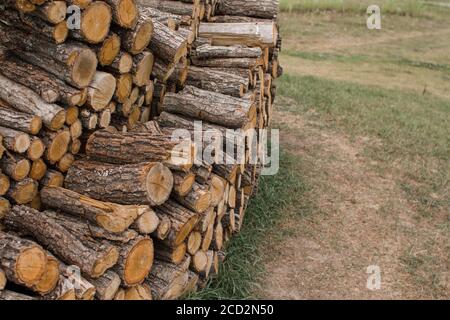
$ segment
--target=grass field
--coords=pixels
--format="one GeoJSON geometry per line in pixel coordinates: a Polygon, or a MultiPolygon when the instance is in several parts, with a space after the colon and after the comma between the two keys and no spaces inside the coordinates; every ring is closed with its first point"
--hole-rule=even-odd
{"type": "Polygon", "coordinates": [[[211,282],[205,290],[192,298],[302,298],[425,299],[450,299],[450,69],[450,8],[440,7],[413,0],[395,1],[281,0],[282,13],[280,19],[284,44],[281,61],[285,74],[278,82],[279,93],[274,125],[282,131],[283,166],[279,176],[264,178],[259,196],[252,201],[244,230],[229,246],[230,253],[218,278],[211,282]],[[365,267],[375,263],[383,269],[383,289],[372,293],[365,288],[365,267]],[[382,30],[371,31],[366,28],[366,7],[375,2],[382,7],[382,30]]]}

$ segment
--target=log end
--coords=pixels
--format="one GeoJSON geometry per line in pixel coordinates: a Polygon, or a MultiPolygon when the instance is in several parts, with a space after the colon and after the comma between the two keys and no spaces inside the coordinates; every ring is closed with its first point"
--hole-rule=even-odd
{"type": "Polygon", "coordinates": [[[19,280],[27,286],[31,286],[39,282],[43,276],[46,269],[47,263],[47,257],[43,249],[37,246],[31,246],[22,251],[14,267],[19,280]]]}
{"type": "Polygon", "coordinates": [[[136,243],[126,258],[123,277],[126,284],[130,286],[136,285],[141,283],[146,278],[150,271],[153,264],[154,254],[153,241],[149,238],[143,238],[136,243]]]}
{"type": "Polygon", "coordinates": [[[66,114],[65,110],[62,110],[58,112],[51,121],[49,127],[49,129],[56,131],[62,128],[66,120],[66,114]]]}
{"type": "Polygon", "coordinates": [[[10,203],[7,199],[0,197],[0,219],[1,219],[9,212],[11,208],[10,203]]]}
{"type": "Polygon", "coordinates": [[[103,2],[98,1],[93,3],[86,8],[83,13],[81,24],[81,32],[85,39],[87,41],[91,43],[99,43],[103,41],[106,37],[110,29],[111,22],[112,18],[112,12],[110,6],[103,2]]]}
{"type": "Polygon", "coordinates": [[[41,129],[42,127],[42,120],[40,117],[36,116],[31,120],[30,127],[30,133],[34,135],[37,135],[41,129]]]}
{"type": "Polygon", "coordinates": [[[116,247],[111,247],[103,254],[101,258],[99,258],[95,264],[91,273],[92,277],[96,278],[101,276],[102,275],[110,268],[114,266],[117,262],[119,258],[119,252],[116,247]]]}
{"type": "Polygon", "coordinates": [[[66,153],[68,150],[69,144],[71,139],[69,130],[65,130],[60,132],[59,132],[52,141],[48,147],[47,152],[47,159],[53,164],[60,160],[66,153]]]}
{"type": "Polygon", "coordinates": [[[12,178],[17,181],[20,181],[26,178],[29,173],[31,169],[30,161],[27,159],[20,159],[16,164],[13,171],[12,178]]]}
{"type": "Polygon", "coordinates": [[[173,186],[173,176],[170,170],[159,162],[151,167],[148,173],[146,182],[148,197],[151,204],[160,205],[164,203],[169,197],[171,193],[173,186]]]}
{"type": "Polygon", "coordinates": [[[137,54],[141,52],[149,45],[151,38],[153,34],[153,24],[151,21],[147,21],[140,26],[137,31],[133,43],[131,50],[130,48],[130,53],[135,54],[137,54]]]}
{"type": "Polygon", "coordinates": [[[135,1],[133,0],[121,0],[118,5],[117,12],[117,21],[119,25],[125,28],[132,28],[136,25],[139,15],[138,7],[137,6],[135,1]]]}
{"type": "Polygon", "coordinates": [[[47,294],[51,292],[56,286],[59,280],[59,263],[56,259],[51,256],[47,256],[47,261],[46,268],[44,274],[38,283],[34,287],[35,290],[41,294],[47,294]]]}
{"type": "Polygon", "coordinates": [[[93,81],[90,86],[88,90],[88,103],[95,111],[100,111],[106,108],[110,102],[113,96],[116,89],[116,81],[115,77],[108,73],[104,72],[97,72],[94,77],[93,81]]]}
{"type": "Polygon", "coordinates": [[[84,88],[88,86],[92,80],[96,72],[98,60],[94,52],[90,49],[80,50],[73,63],[72,74],[72,79],[80,88],[84,88]]]}

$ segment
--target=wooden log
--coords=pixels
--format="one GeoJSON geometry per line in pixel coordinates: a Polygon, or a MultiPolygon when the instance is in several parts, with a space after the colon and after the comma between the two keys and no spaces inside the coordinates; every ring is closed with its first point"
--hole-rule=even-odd
{"type": "Polygon", "coordinates": [[[124,298],[124,300],[130,300],[134,301],[141,300],[152,300],[152,294],[149,285],[145,284],[141,284],[136,286],[125,289],[124,298]]]}
{"type": "Polygon", "coordinates": [[[132,30],[122,29],[114,29],[118,33],[122,40],[122,46],[125,50],[134,55],[138,54],[144,51],[149,44],[154,32],[154,24],[150,18],[145,15],[141,10],[139,13],[139,19],[136,25],[132,30]]]}
{"type": "Polygon", "coordinates": [[[106,3],[102,1],[95,1],[82,9],[81,16],[80,25],[80,29],[72,29],[71,36],[79,40],[85,41],[92,44],[97,44],[103,42],[109,33],[112,20],[112,11],[110,6],[106,3]]]}
{"type": "Polygon", "coordinates": [[[206,211],[210,207],[211,203],[211,194],[208,187],[202,185],[194,182],[192,188],[187,195],[183,197],[179,196],[175,193],[174,198],[180,203],[190,209],[198,213],[202,213],[206,211]]]}
{"type": "Polygon", "coordinates": [[[46,146],[45,157],[47,161],[51,164],[55,164],[67,153],[69,145],[71,138],[69,130],[64,129],[57,132],[55,132],[44,130],[41,132],[40,136],[43,142],[46,146]]]}
{"type": "Polygon", "coordinates": [[[50,254],[47,253],[45,270],[43,275],[39,281],[39,282],[32,286],[32,290],[39,293],[40,295],[44,295],[48,294],[55,289],[58,283],[60,275],[59,261],[54,257],[50,254]]]}
{"type": "Polygon", "coordinates": [[[18,182],[12,182],[9,190],[7,195],[14,203],[19,204],[25,204],[31,202],[38,193],[38,186],[37,182],[31,179],[27,178],[18,182]]]}
{"type": "Polygon", "coordinates": [[[169,217],[171,224],[171,228],[167,237],[167,241],[172,244],[176,246],[181,244],[188,236],[195,226],[199,219],[198,215],[194,212],[171,200],[169,200],[160,206],[155,208],[155,212],[160,218],[164,216],[169,217]]]}
{"type": "Polygon", "coordinates": [[[173,185],[173,177],[169,169],[168,169],[160,163],[146,163],[126,165],[116,165],[85,161],[76,161],[69,170],[65,180],[67,188],[99,200],[125,204],[142,204],[147,203],[152,206],[159,205],[165,202],[168,198],[171,192],[173,185]]]}
{"type": "Polygon", "coordinates": [[[43,160],[42,159],[38,159],[38,160],[33,161],[29,174],[29,177],[36,181],[38,181],[42,179],[44,177],[47,170],[47,166],[43,160]]]}
{"type": "Polygon", "coordinates": [[[64,176],[59,171],[51,170],[52,169],[48,170],[47,171],[45,175],[41,180],[40,182],[41,186],[48,187],[62,187],[64,182],[64,176]]]}
{"type": "Polygon", "coordinates": [[[6,194],[10,187],[10,180],[8,176],[2,173],[2,172],[0,168],[0,196],[2,196],[6,194]]]}
{"type": "Polygon", "coordinates": [[[7,279],[5,273],[1,268],[0,271],[0,293],[3,289],[4,291],[5,285],[6,287],[7,279]]]}
{"type": "Polygon", "coordinates": [[[113,96],[116,89],[116,79],[110,74],[105,72],[97,71],[94,76],[90,85],[87,90],[87,98],[86,105],[87,105],[96,111],[100,111],[106,108],[111,100],[113,96]]]}
{"type": "Polygon", "coordinates": [[[195,48],[192,52],[192,57],[199,59],[205,60],[215,58],[258,58],[262,56],[262,49],[258,47],[234,46],[214,46],[207,44],[195,48]]]}
{"type": "Polygon", "coordinates": [[[5,39],[5,45],[12,46],[16,55],[28,62],[44,69],[48,72],[78,88],[83,88],[89,85],[95,73],[97,65],[97,59],[95,53],[88,47],[82,44],[76,42],[68,41],[63,44],[59,45],[52,43],[41,37],[36,37],[13,28],[5,26],[0,24],[0,38],[5,39]]]}
{"type": "Polygon", "coordinates": [[[79,267],[73,266],[68,266],[63,263],[60,263],[61,274],[71,282],[75,292],[75,296],[77,300],[93,300],[96,290],[95,286],[89,281],[81,275],[79,267]]]}
{"type": "Polygon", "coordinates": [[[255,107],[249,102],[243,99],[236,98],[213,92],[203,90],[190,86],[186,86],[183,91],[176,94],[170,93],[166,94],[163,105],[163,111],[176,113],[202,120],[208,121],[231,128],[241,128],[246,124],[255,112],[255,107]]]}
{"type": "Polygon", "coordinates": [[[4,174],[5,174],[15,181],[20,181],[26,178],[30,171],[31,165],[29,160],[21,156],[13,154],[7,154],[7,156],[3,158],[0,163],[0,167],[4,174]]]}
{"type": "Polygon", "coordinates": [[[95,250],[86,246],[66,229],[57,223],[49,216],[45,214],[41,214],[36,210],[22,206],[15,206],[4,219],[6,225],[30,234],[66,263],[77,265],[85,273],[93,277],[99,277],[117,261],[117,255],[115,258],[108,252],[99,251],[103,248],[99,245],[95,250]]]}
{"type": "Polygon", "coordinates": [[[68,278],[63,276],[64,275],[60,275],[59,280],[54,290],[49,293],[42,298],[45,300],[76,300],[76,296],[75,289],[73,284],[68,278]]]}
{"type": "Polygon", "coordinates": [[[3,138],[3,146],[7,149],[13,152],[20,153],[25,153],[30,146],[31,141],[29,135],[23,132],[12,129],[5,127],[0,127],[0,134],[3,138]]]}
{"type": "Polygon", "coordinates": [[[5,5],[10,8],[13,8],[21,12],[25,13],[29,13],[34,11],[35,9],[36,11],[36,6],[32,3],[27,0],[5,0],[5,5]]]}
{"type": "Polygon", "coordinates": [[[161,59],[173,63],[177,63],[181,57],[185,55],[187,51],[187,41],[176,32],[170,29],[162,23],[155,21],[154,24],[154,31],[153,36],[150,43],[150,47],[154,53],[156,55],[161,59]]]}
{"type": "Polygon", "coordinates": [[[128,53],[123,51],[121,51],[115,58],[112,62],[112,63],[107,66],[105,66],[105,70],[109,71],[116,74],[116,73],[121,74],[129,73],[131,70],[133,62],[132,56],[128,53]]]}
{"type": "Polygon", "coordinates": [[[145,51],[139,54],[138,54],[133,57],[133,64],[132,69],[133,79],[133,83],[138,86],[144,86],[150,79],[150,74],[151,76],[154,61],[154,57],[152,53],[148,51],[145,51]]]}
{"type": "Polygon", "coordinates": [[[179,298],[188,280],[187,268],[190,262],[188,258],[186,268],[185,263],[178,265],[170,263],[156,260],[153,268],[146,282],[151,288],[153,297],[157,300],[171,300],[179,298]]]}
{"type": "Polygon", "coordinates": [[[8,9],[0,12],[0,19],[1,19],[9,24],[21,29],[29,33],[36,33],[41,35],[58,44],[64,43],[69,34],[69,30],[65,21],[63,21],[54,25],[48,23],[40,18],[29,15],[23,15],[16,11],[8,9]]]}
{"type": "Polygon", "coordinates": [[[119,36],[115,33],[111,32],[101,44],[96,47],[98,61],[101,66],[107,66],[113,63],[117,56],[120,52],[121,44],[121,40],[119,36]]]}
{"type": "Polygon", "coordinates": [[[95,223],[106,230],[112,232],[124,232],[138,217],[151,209],[145,206],[137,206],[133,205],[129,206],[106,202],[102,202],[63,188],[53,187],[52,188],[46,187],[41,190],[41,196],[43,204],[50,208],[62,210],[67,213],[84,218],[95,223]]]}
{"type": "Polygon", "coordinates": [[[147,210],[143,213],[135,220],[131,226],[131,228],[137,231],[141,234],[147,235],[148,234],[155,232],[158,228],[160,221],[160,220],[156,214],[152,209],[148,208],[148,210],[147,210]]]}
{"type": "Polygon", "coordinates": [[[267,22],[257,22],[235,23],[201,23],[199,27],[199,36],[201,37],[210,38],[212,41],[212,45],[218,46],[241,45],[260,47],[274,47],[277,42],[278,33],[276,25],[272,20],[267,22]]]}
{"type": "Polygon", "coordinates": [[[247,90],[249,85],[248,80],[239,76],[233,74],[220,71],[210,68],[202,68],[191,66],[188,69],[186,85],[194,86],[201,89],[238,97],[242,97],[247,90]]]}
{"type": "Polygon", "coordinates": [[[222,15],[243,16],[254,17],[268,19],[274,19],[277,17],[279,10],[279,0],[229,0],[225,1],[219,1],[216,10],[216,15],[222,15]]]}
{"type": "Polygon", "coordinates": [[[35,8],[37,9],[33,11],[32,14],[52,24],[56,24],[60,23],[64,21],[66,17],[67,9],[66,3],[63,1],[52,1],[44,3],[44,4],[35,8]]]}
{"type": "Polygon", "coordinates": [[[193,256],[191,262],[191,269],[197,273],[200,273],[205,271],[207,266],[208,260],[208,258],[205,252],[203,251],[197,251],[193,256]]]}
{"type": "Polygon", "coordinates": [[[0,266],[5,273],[7,280],[30,288],[38,283],[44,275],[46,266],[47,258],[46,254],[42,247],[31,241],[20,238],[9,233],[0,232],[0,266]]]}
{"type": "Polygon", "coordinates": [[[42,100],[42,98],[33,91],[1,75],[0,76],[0,98],[7,102],[12,108],[27,114],[36,116],[41,118],[44,125],[52,130],[58,130],[64,125],[65,119],[65,110],[54,104],[49,104],[42,100]]]}
{"type": "Polygon", "coordinates": [[[35,136],[31,138],[31,141],[30,146],[27,151],[27,156],[30,160],[35,161],[39,160],[44,154],[46,146],[45,145],[41,139],[35,136]]]}
{"type": "Polygon", "coordinates": [[[199,13],[198,12],[199,1],[192,1],[192,3],[187,3],[188,1],[178,1],[156,0],[138,0],[139,5],[148,8],[148,7],[153,8],[159,10],[163,12],[167,12],[183,16],[189,16],[195,19],[199,13]]]}
{"type": "Polygon", "coordinates": [[[157,239],[162,240],[166,239],[170,232],[171,228],[171,221],[167,216],[163,215],[158,215],[159,220],[159,224],[157,229],[152,235],[153,237],[157,239]]]}
{"type": "Polygon", "coordinates": [[[94,159],[111,163],[124,164],[158,161],[169,164],[192,165],[192,145],[187,143],[185,148],[182,142],[175,141],[170,135],[156,134],[147,132],[111,133],[105,130],[95,132],[89,138],[86,147],[86,154],[94,159]],[[133,153],[133,157],[128,156],[133,153]]]}
{"type": "Polygon", "coordinates": [[[113,21],[118,25],[124,28],[131,29],[135,27],[139,18],[139,11],[135,1],[133,0],[104,0],[111,6],[113,15],[113,21]]]}
{"type": "Polygon", "coordinates": [[[155,255],[156,259],[173,263],[178,265],[184,260],[187,248],[186,244],[182,243],[176,246],[172,246],[164,241],[161,242],[155,242],[155,255]]]}
{"type": "Polygon", "coordinates": [[[122,280],[122,284],[128,287],[137,285],[142,283],[148,275],[153,265],[154,254],[153,243],[150,237],[139,237],[122,246],[120,252],[119,259],[114,269],[122,280]]]}
{"type": "Polygon", "coordinates": [[[196,255],[195,254],[200,248],[202,241],[202,236],[200,232],[194,231],[189,235],[187,242],[187,252],[192,255],[196,255]]]}
{"type": "Polygon", "coordinates": [[[6,199],[2,197],[0,197],[0,220],[8,213],[11,207],[10,202],[6,199]]]}
{"type": "Polygon", "coordinates": [[[119,289],[121,281],[120,277],[115,272],[108,270],[100,277],[96,279],[89,279],[89,281],[95,286],[96,290],[95,297],[100,300],[113,300],[116,294],[119,289]]]}
{"type": "Polygon", "coordinates": [[[178,196],[183,197],[185,196],[191,191],[194,184],[196,175],[194,173],[190,172],[177,171],[173,171],[174,183],[174,185],[173,192],[177,194],[178,196]]]}
{"type": "Polygon", "coordinates": [[[8,290],[0,290],[0,300],[7,301],[12,300],[10,301],[29,300],[37,300],[36,298],[26,295],[8,290]]]}

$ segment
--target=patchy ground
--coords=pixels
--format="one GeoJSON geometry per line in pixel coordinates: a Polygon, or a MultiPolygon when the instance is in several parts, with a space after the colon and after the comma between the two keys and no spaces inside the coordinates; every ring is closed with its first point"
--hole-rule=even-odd
{"type": "Polygon", "coordinates": [[[450,124],[450,30],[446,24],[449,16],[430,14],[423,18],[387,17],[384,32],[369,35],[357,17],[332,13],[283,15],[285,47],[282,61],[287,75],[280,83],[282,95],[277,101],[277,110],[274,115],[274,127],[281,128],[282,149],[298,158],[300,173],[311,188],[304,200],[313,204],[307,215],[294,205],[286,209],[286,218],[279,223],[274,232],[287,235],[280,240],[276,236],[263,250],[276,254],[264,257],[265,273],[255,290],[256,297],[275,299],[450,299],[450,293],[450,157],[448,128],[450,124]],[[381,288],[374,291],[367,289],[367,268],[373,264],[381,269],[381,288]]]}
{"type": "MultiPolygon", "coordinates": [[[[437,297],[449,290],[448,279],[440,279],[441,284],[447,282],[447,286],[430,291],[426,288],[419,288],[416,281],[403,265],[430,249],[423,246],[431,241],[442,243],[449,234],[435,233],[425,224],[414,219],[415,213],[392,177],[388,175],[381,175],[371,168],[370,160],[360,154],[364,144],[378,143],[362,136],[356,143],[351,141],[344,135],[331,131],[325,130],[318,124],[284,112],[277,112],[275,116],[276,123],[289,126],[295,133],[282,134],[282,142],[286,150],[302,158],[305,165],[304,172],[313,186],[309,196],[313,198],[316,205],[316,211],[307,218],[291,218],[282,222],[280,227],[291,229],[294,235],[276,245],[271,252],[277,252],[266,265],[267,275],[262,281],[264,284],[259,296],[263,298],[274,299],[414,299],[437,297]],[[366,271],[369,265],[379,265],[382,273],[381,290],[371,291],[366,288],[368,275],[366,271]],[[298,132],[303,139],[299,139],[298,132]]],[[[432,251],[441,251],[445,248],[433,248],[432,251]]],[[[448,253],[440,252],[441,256],[448,253]]],[[[443,272],[442,276],[449,276],[443,272]]]]}

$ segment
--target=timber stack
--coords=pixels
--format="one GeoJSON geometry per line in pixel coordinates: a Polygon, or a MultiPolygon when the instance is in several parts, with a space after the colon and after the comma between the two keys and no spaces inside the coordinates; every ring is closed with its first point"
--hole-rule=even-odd
{"type": "Polygon", "coordinates": [[[226,243],[242,227],[247,205],[256,191],[262,165],[251,156],[262,149],[262,137],[257,129],[269,128],[276,91],[275,79],[283,73],[277,61],[281,43],[277,21],[279,0],[64,0],[1,0],[0,5],[0,300],[69,299],[131,300],[177,299],[200,288],[219,273],[219,264],[225,259],[226,243]],[[199,133],[205,136],[211,132],[222,134],[212,153],[215,162],[202,157],[208,139],[193,140],[198,128],[196,121],[203,121],[199,133]],[[244,137],[240,161],[216,161],[235,159],[238,150],[225,148],[225,143],[244,137]],[[179,130],[190,135],[181,137],[179,130]]]}

